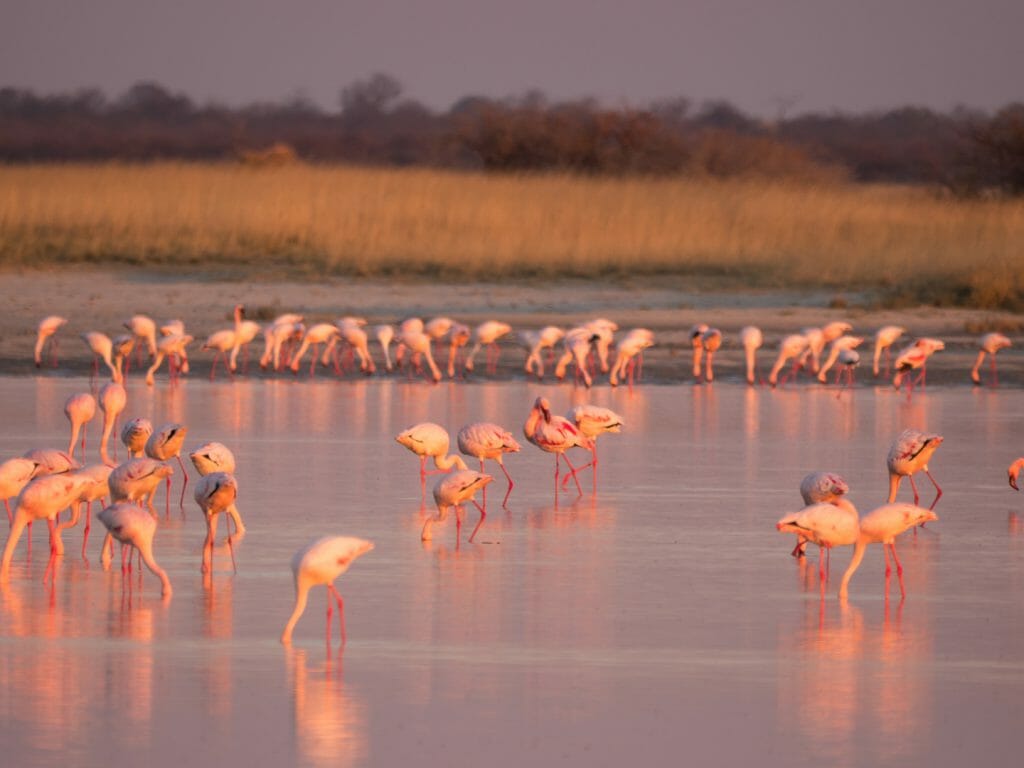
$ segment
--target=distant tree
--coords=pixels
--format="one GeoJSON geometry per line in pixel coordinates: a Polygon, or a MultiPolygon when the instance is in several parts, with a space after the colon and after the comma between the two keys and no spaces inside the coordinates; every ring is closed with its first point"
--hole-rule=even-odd
{"type": "Polygon", "coordinates": [[[975,161],[973,165],[976,178],[984,185],[993,186],[1013,195],[1024,195],[1024,103],[1016,103],[1003,108],[989,121],[974,125],[969,134],[973,144],[975,161]]]}
{"type": "Polygon", "coordinates": [[[183,94],[175,94],[157,83],[149,81],[142,81],[132,86],[117,102],[116,106],[124,110],[137,113],[148,118],[163,119],[186,116],[194,110],[191,100],[183,94]]]}

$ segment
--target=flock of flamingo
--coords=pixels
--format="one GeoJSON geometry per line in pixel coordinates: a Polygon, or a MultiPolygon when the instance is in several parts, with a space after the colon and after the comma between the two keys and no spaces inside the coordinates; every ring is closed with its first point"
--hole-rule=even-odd
{"type": "MultiPolygon", "coordinates": [[[[64,553],[63,531],[77,525],[85,508],[81,556],[86,557],[93,501],[110,500],[97,515],[106,530],[99,560],[109,569],[114,539],[121,543],[121,573],[131,576],[133,550],[160,581],[164,599],[172,595],[171,581],[154,556],[153,543],[159,517],[153,501],[159,486],[166,485],[166,516],[170,511],[174,459],[184,478],[178,504],[182,507],[189,476],[181,456],[188,428],[175,422],[156,428],[145,418],[130,418],[118,432],[128,457],[119,463],[113,433],[128,400],[123,381],[133,345],[146,346],[152,359],[145,379],[149,383],[165,358],[178,373],[188,370],[187,345],[192,339],[178,323],[159,328],[151,319],[136,315],[125,324],[131,333],[115,340],[95,331],[81,336],[108,368],[112,379],[97,390],[71,395],[64,406],[71,427],[68,449],[36,448],[0,464],[0,489],[10,526],[0,565],[0,581],[7,580],[18,539],[36,521],[47,521],[51,554],[42,578],[53,580],[55,560],[64,553]],[[74,457],[79,444],[83,461],[86,449],[85,427],[100,409],[103,416],[97,463],[84,465],[74,457]]],[[[883,544],[887,596],[892,558],[904,597],[903,569],[894,544],[899,534],[937,519],[934,509],[943,492],[927,465],[944,438],[909,428],[895,439],[888,454],[889,494],[887,503],[861,517],[847,497],[848,485],[838,473],[819,472],[806,476],[799,487],[805,507],[778,520],[776,530],[799,537],[792,554],[802,558],[807,542],[818,544],[820,581],[823,595],[831,549],[851,545],[855,551],[838,590],[843,599],[869,543],[883,544]],[[914,476],[920,471],[930,479],[937,493],[929,508],[922,507],[914,476]],[[913,504],[895,501],[903,477],[908,478],[914,494],[913,504]]],[[[496,478],[484,472],[487,460],[495,462],[509,483],[501,504],[505,507],[515,484],[502,459],[521,450],[512,433],[496,423],[478,422],[462,426],[456,438],[460,453],[479,462],[479,472],[450,450],[449,432],[439,424],[424,421],[401,432],[395,439],[419,458],[421,492],[425,498],[428,474],[443,474],[432,489],[437,515],[426,518],[420,538],[431,540],[434,527],[454,511],[458,543],[466,504],[472,502],[481,515],[468,541],[472,542],[487,516],[487,486],[496,478]]],[[[261,365],[287,366],[296,372],[309,346],[326,345],[311,360],[340,366],[340,342],[348,343],[363,372],[375,371],[364,321],[354,318],[304,328],[301,317],[286,314],[265,327],[245,323],[243,306],[234,307],[235,328],[212,333],[204,345],[233,372],[246,345],[262,332],[266,343],[261,365]]],[[[621,431],[624,420],[608,408],[578,404],[564,416],[556,415],[546,397],[537,397],[522,426],[526,440],[554,457],[554,503],[571,480],[582,497],[579,473],[590,468],[596,493],[599,436],[621,431]],[[574,466],[567,453],[575,447],[589,453],[588,463],[574,466]]],[[[592,364],[609,373],[611,384],[634,379],[643,350],[654,343],[653,334],[643,328],[628,332],[616,343],[614,363],[607,363],[617,325],[601,318],[567,332],[552,326],[523,336],[530,343],[525,371],[543,377],[542,353],[561,341],[565,350],[555,369],[560,379],[574,363],[577,380],[590,387],[592,364]]],[[[448,373],[454,375],[459,350],[473,340],[473,347],[460,365],[472,371],[476,354],[486,345],[488,367],[497,365],[497,339],[511,330],[507,324],[490,321],[473,331],[444,317],[429,321],[406,320],[396,333],[386,325],[374,330],[390,371],[389,342],[397,337],[396,360],[418,368],[425,361],[433,381],[442,378],[432,353],[432,341],[449,339],[448,373]]],[[[234,455],[225,445],[212,441],[187,454],[199,476],[192,494],[207,523],[200,571],[210,574],[219,514],[227,514],[227,545],[235,568],[233,542],[246,533],[236,502],[238,494],[234,455]]],[[[342,599],[333,583],[358,557],[373,549],[373,542],[353,537],[325,537],[309,544],[294,555],[295,605],[280,639],[287,644],[314,585],[328,588],[327,635],[330,639],[333,604],[337,603],[342,643],[346,640],[342,599]]],[[[785,337],[767,382],[776,386],[786,365],[812,370],[821,382],[833,367],[852,373],[863,338],[852,336],[848,323],[832,323],[785,337]]],[[[691,330],[694,377],[713,381],[713,359],[723,340],[721,331],[700,324],[691,330]]],[[[926,358],[944,346],[941,341],[923,337],[896,356],[894,384],[916,368],[923,383],[926,358]]],[[[758,381],[755,353],[763,340],[760,330],[748,326],[738,334],[746,353],[748,383],[758,381]]],[[[56,332],[66,321],[51,316],[40,324],[34,359],[41,365],[47,342],[56,358],[56,332]]],[[[996,353],[1011,342],[998,334],[987,334],[971,376],[976,380],[985,355],[991,355],[994,378],[996,353]]],[[[874,370],[879,370],[883,353],[906,331],[890,325],[875,335],[874,370]]],[[[1009,484],[1017,490],[1023,457],[1009,466],[1009,484]]]]}
{"type": "MultiPolygon", "coordinates": [[[[386,372],[404,366],[437,382],[444,378],[434,356],[434,344],[447,345],[447,376],[451,379],[474,371],[477,354],[486,347],[486,371],[495,373],[500,353],[499,340],[513,333],[510,324],[490,319],[473,328],[444,316],[431,319],[407,318],[396,327],[388,324],[369,326],[364,318],[346,316],[333,323],[305,324],[302,314],[286,313],[263,325],[244,319],[244,306],[233,307],[234,326],[210,333],[200,349],[214,353],[209,378],[214,379],[219,360],[231,377],[239,372],[239,355],[243,357],[242,370],[247,368],[250,347],[262,335],[263,351],[258,363],[263,370],[299,372],[304,357],[311,348],[309,375],[314,375],[318,364],[331,367],[339,375],[358,358],[358,371],[368,375],[379,370],[370,351],[371,337],[377,342],[386,372]]],[[[522,370],[542,381],[545,374],[545,354],[557,380],[562,380],[572,365],[575,381],[590,388],[599,369],[613,387],[625,380],[631,386],[641,371],[644,350],[656,344],[653,331],[641,327],[615,337],[619,325],[602,317],[568,329],[553,325],[517,333],[518,342],[528,351],[522,370]],[[562,349],[556,360],[555,349],[560,343],[562,349]],[[614,360],[609,361],[614,344],[614,360]]],[[[144,376],[150,386],[166,359],[171,381],[189,372],[188,346],[194,341],[180,318],[161,324],[144,315],[134,315],[122,324],[128,332],[113,336],[95,330],[80,334],[93,356],[95,374],[102,361],[114,381],[121,381],[130,368],[133,349],[138,365],[144,349],[152,360],[144,376]]],[[[776,388],[803,370],[824,384],[834,368],[837,385],[844,378],[851,387],[865,337],[853,335],[850,323],[838,321],[783,336],[766,382],[776,388]]],[[[929,337],[916,338],[893,358],[891,349],[908,331],[901,326],[889,325],[878,329],[873,338],[873,375],[891,376],[894,387],[924,385],[928,358],[946,347],[943,341],[929,337]]],[[[714,360],[723,343],[723,331],[700,322],[690,329],[694,378],[699,381],[714,381],[714,360]]],[[[969,375],[975,384],[981,384],[981,369],[986,357],[990,360],[992,386],[997,384],[996,354],[1011,345],[1009,337],[992,331],[978,338],[978,355],[969,375]]],[[[38,325],[34,356],[35,366],[42,367],[48,348],[51,364],[57,366],[58,332],[68,321],[57,315],[45,317],[38,325]]],[[[746,382],[763,383],[756,357],[765,340],[762,331],[755,326],[745,326],[737,335],[744,352],[746,382]]]]}

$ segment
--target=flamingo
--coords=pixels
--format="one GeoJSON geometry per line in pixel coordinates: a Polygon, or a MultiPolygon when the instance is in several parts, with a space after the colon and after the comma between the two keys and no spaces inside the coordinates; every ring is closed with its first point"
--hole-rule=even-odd
{"type": "Polygon", "coordinates": [[[610,369],[608,361],[609,350],[614,341],[614,332],[618,331],[619,327],[615,322],[605,318],[597,318],[586,323],[585,327],[597,337],[594,341],[601,373],[608,374],[610,369]]]}
{"type": "Polygon", "coordinates": [[[103,426],[100,445],[100,456],[102,461],[109,466],[114,466],[114,462],[109,457],[107,448],[111,434],[116,426],[116,421],[125,408],[127,400],[127,392],[121,383],[115,382],[109,382],[102,387],[99,392],[99,402],[100,408],[103,412],[103,426]]]}
{"type": "Polygon", "coordinates": [[[689,333],[693,352],[693,364],[692,369],[694,379],[699,381],[701,376],[702,366],[702,361],[704,349],[702,338],[704,333],[709,329],[708,325],[703,323],[699,323],[692,326],[689,333]]]}
{"type": "Polygon", "coordinates": [[[111,339],[112,359],[115,367],[123,379],[130,367],[130,356],[135,344],[135,337],[129,334],[121,334],[111,339]]]}
{"type": "Polygon", "coordinates": [[[587,359],[591,351],[592,344],[599,340],[600,336],[585,326],[581,326],[569,330],[563,338],[563,354],[557,362],[555,370],[555,377],[560,381],[564,379],[567,368],[570,362],[575,362],[575,381],[582,379],[587,388],[592,387],[592,377],[588,370],[587,359]]]}
{"type": "Polygon", "coordinates": [[[816,374],[819,369],[821,355],[827,342],[824,333],[820,327],[806,327],[801,329],[800,334],[804,336],[807,341],[807,345],[799,357],[799,367],[810,370],[811,373],[816,374]]]}
{"type": "Polygon", "coordinates": [[[394,337],[394,328],[386,324],[374,326],[373,332],[376,339],[381,347],[385,362],[385,368],[389,373],[394,369],[390,355],[389,347],[394,337]]]}
{"type": "Polygon", "coordinates": [[[756,363],[756,353],[763,343],[763,335],[761,330],[755,326],[744,326],[739,333],[740,342],[744,349],[746,370],[746,380],[749,385],[755,385],[755,374],[758,383],[762,383],[760,374],[757,370],[756,363]]]}
{"type": "Polygon", "coordinates": [[[41,367],[44,347],[49,340],[53,368],[57,366],[57,357],[58,341],[55,334],[61,327],[68,322],[66,318],[55,315],[51,315],[42,319],[37,328],[37,338],[34,350],[34,361],[37,368],[41,367]]]}
{"type": "Polygon", "coordinates": [[[920,369],[921,371],[916,380],[912,380],[908,392],[908,398],[912,393],[913,387],[919,383],[924,386],[926,379],[926,366],[927,360],[933,353],[946,349],[943,341],[934,338],[924,337],[917,340],[901,352],[897,358],[894,365],[896,372],[893,379],[893,386],[899,391],[903,377],[912,370],[920,369]]]}
{"type": "MultiPolygon", "coordinates": [[[[432,380],[436,383],[440,381],[442,377],[441,373],[434,360],[431,349],[431,338],[422,331],[410,330],[402,333],[401,338],[402,346],[407,347],[411,354],[414,366],[419,369],[419,359],[425,358],[430,369],[432,380]]],[[[401,345],[398,351],[402,351],[401,345]]]]}
{"type": "Polygon", "coordinates": [[[112,361],[112,341],[108,335],[95,331],[91,331],[80,335],[94,355],[93,364],[93,376],[97,376],[99,361],[103,361],[111,372],[111,380],[118,382],[121,378],[121,374],[112,361]]]}
{"type": "Polygon", "coordinates": [[[450,438],[445,428],[433,422],[425,422],[409,427],[395,437],[396,441],[420,457],[421,492],[425,493],[426,475],[438,472],[449,473],[453,467],[462,470],[467,469],[465,462],[455,454],[448,455],[450,438]],[[436,469],[428,472],[426,463],[428,457],[433,457],[436,469]]]}
{"type": "Polygon", "coordinates": [[[891,568],[889,561],[889,551],[896,565],[902,598],[906,598],[902,566],[896,554],[895,541],[896,536],[913,527],[937,520],[937,515],[931,510],[904,503],[889,503],[874,510],[861,518],[859,535],[856,541],[853,557],[843,577],[839,593],[841,599],[847,598],[849,581],[861,563],[866,547],[870,543],[882,543],[885,556],[886,599],[888,599],[888,591],[891,568]]]}
{"type": "MultiPolygon", "coordinates": [[[[849,488],[844,478],[833,472],[812,472],[804,477],[800,485],[800,493],[805,506],[823,503],[831,504],[848,492],[849,488]]],[[[790,554],[794,557],[798,557],[804,554],[807,539],[798,533],[798,542],[790,554]]]]}
{"type": "Polygon", "coordinates": [[[555,500],[557,505],[559,470],[559,457],[563,457],[568,465],[576,483],[579,495],[582,496],[582,491],[577,475],[578,469],[572,465],[566,453],[571,447],[579,447],[594,453],[594,442],[582,434],[578,428],[566,418],[552,414],[549,401],[543,397],[538,397],[524,425],[524,434],[528,440],[542,450],[555,455],[555,500]]]}
{"type": "MultiPolygon", "coordinates": [[[[153,517],[138,505],[128,502],[117,502],[98,513],[98,518],[108,530],[107,539],[117,539],[122,545],[122,572],[124,572],[126,559],[124,555],[125,547],[134,547],[150,571],[160,579],[162,587],[161,595],[165,600],[171,598],[173,591],[169,578],[164,570],[157,564],[152,552],[153,540],[156,529],[156,522],[153,517]]],[[[110,549],[105,541],[102,559],[104,569],[109,567],[111,558],[110,549]]],[[[126,563],[132,562],[130,555],[126,563]]]]}
{"type": "Polygon", "coordinates": [[[621,376],[627,378],[630,389],[632,388],[637,361],[642,359],[643,351],[654,344],[654,333],[648,329],[642,328],[635,328],[626,334],[616,345],[616,356],[610,372],[609,381],[611,386],[616,387],[621,376]]]}
{"type": "MultiPolygon", "coordinates": [[[[567,414],[569,420],[575,424],[581,434],[586,438],[590,439],[592,444],[592,458],[589,464],[581,466],[578,470],[583,470],[588,466],[592,467],[593,483],[596,491],[598,458],[596,450],[597,439],[600,435],[608,433],[619,433],[624,425],[622,417],[609,409],[594,405],[584,404],[575,406],[567,414]]],[[[563,480],[563,487],[567,480],[563,480]]]]}
{"type": "Polygon", "coordinates": [[[163,336],[157,344],[156,358],[146,373],[145,381],[147,385],[152,386],[155,380],[154,376],[165,358],[169,358],[170,379],[172,383],[176,382],[178,372],[185,372],[186,354],[186,348],[195,338],[190,335],[174,335],[163,336]],[[180,365],[175,361],[181,359],[180,365]]]}
{"type": "Polygon", "coordinates": [[[880,367],[880,360],[882,352],[885,351],[886,361],[886,371],[885,376],[888,377],[890,368],[891,358],[891,347],[906,331],[905,327],[894,325],[887,325],[879,329],[876,333],[874,339],[875,339],[873,363],[873,373],[875,377],[879,377],[880,367]]]}
{"type": "Polygon", "coordinates": [[[527,374],[535,374],[538,380],[543,380],[544,365],[541,353],[545,349],[550,350],[561,340],[565,337],[565,331],[559,327],[550,325],[542,328],[538,331],[522,331],[519,335],[520,339],[529,351],[523,368],[527,374]]]}
{"type": "Polygon", "coordinates": [[[282,362],[282,353],[286,344],[295,338],[300,338],[306,332],[300,315],[285,314],[280,316],[263,328],[264,346],[264,351],[260,358],[259,363],[261,369],[265,369],[269,366],[274,370],[280,370],[282,362]]]}
{"type": "MultiPolygon", "coordinates": [[[[175,336],[186,336],[185,325],[183,321],[179,319],[172,319],[160,326],[160,333],[162,337],[175,336]]],[[[174,354],[179,364],[178,370],[184,375],[188,374],[190,369],[186,346],[181,346],[174,354]]],[[[189,341],[194,340],[190,336],[189,341]]],[[[157,345],[159,350],[159,341],[157,345]]]]}
{"type": "Polygon", "coordinates": [[[823,364],[818,368],[817,378],[819,382],[825,383],[827,379],[827,373],[837,361],[841,352],[845,350],[854,350],[863,342],[863,338],[850,335],[843,335],[831,341],[829,351],[829,355],[823,364]]]}
{"type": "Polygon", "coordinates": [[[323,584],[328,592],[326,635],[329,645],[332,610],[332,597],[336,600],[339,614],[341,645],[347,642],[342,598],[332,583],[348,569],[354,560],[374,548],[373,541],[352,537],[331,536],[314,540],[296,552],[291,563],[295,586],[295,603],[293,611],[285,626],[281,638],[282,644],[290,644],[295,625],[305,609],[309,591],[314,585],[323,584]]]}
{"type": "Polygon", "coordinates": [[[24,453],[22,457],[37,464],[33,477],[55,474],[61,474],[81,468],[81,464],[67,453],[56,449],[32,449],[24,453]]]}
{"type": "Polygon", "coordinates": [[[361,318],[346,317],[339,319],[337,326],[342,337],[354,350],[360,361],[360,371],[367,375],[375,373],[376,369],[369,351],[367,334],[363,327],[367,322],[361,318]]]}
{"type": "MultiPolygon", "coordinates": [[[[167,461],[173,457],[177,459],[183,475],[183,482],[179,506],[183,511],[183,501],[188,482],[188,477],[186,469],[181,459],[180,452],[187,434],[187,427],[179,423],[170,423],[164,425],[154,432],[147,440],[144,449],[147,456],[158,461],[167,461]]],[[[170,474],[167,478],[167,509],[165,513],[169,514],[169,504],[171,481],[170,474]]]]}
{"type": "Polygon", "coordinates": [[[244,313],[244,305],[236,304],[233,309],[234,328],[219,330],[209,335],[200,349],[205,350],[213,350],[215,353],[210,373],[210,380],[213,381],[215,377],[216,366],[218,358],[222,358],[230,376],[234,375],[234,366],[231,361],[231,357],[240,345],[240,334],[244,313]]]}
{"type": "Polygon", "coordinates": [[[145,343],[151,359],[155,357],[157,353],[156,330],[156,325],[155,321],[146,315],[136,314],[123,324],[133,335],[137,339],[145,343]]]}
{"type": "MultiPolygon", "coordinates": [[[[477,458],[480,463],[480,472],[484,473],[484,463],[486,459],[494,460],[499,466],[508,480],[508,488],[502,504],[504,508],[515,484],[503,463],[503,457],[505,453],[520,452],[520,446],[508,431],[495,424],[487,422],[477,422],[462,427],[457,434],[457,442],[460,450],[463,454],[477,458]]],[[[483,505],[486,509],[486,486],[483,490],[483,505]]]]}
{"type": "Polygon", "coordinates": [[[776,523],[777,531],[797,534],[799,540],[798,547],[805,541],[811,541],[819,546],[819,572],[820,582],[823,586],[826,577],[825,556],[834,547],[855,544],[860,534],[857,511],[853,504],[844,497],[836,497],[831,502],[810,504],[797,512],[786,515],[776,523]]]}
{"type": "Polygon", "coordinates": [[[794,372],[800,364],[799,358],[808,345],[807,336],[800,334],[792,334],[783,338],[780,344],[778,357],[769,374],[768,380],[771,387],[775,388],[779,381],[778,375],[788,360],[794,359],[794,372]]]}
{"type": "Polygon", "coordinates": [[[438,481],[433,491],[434,500],[438,510],[437,518],[428,517],[421,532],[421,541],[427,541],[432,539],[432,527],[435,522],[442,522],[446,519],[448,510],[454,507],[456,515],[456,543],[460,538],[462,515],[461,504],[471,500],[480,512],[480,518],[469,539],[471,543],[486,517],[485,509],[475,502],[474,498],[477,492],[493,481],[493,476],[467,469],[454,472],[438,481]]]}
{"type": "MultiPolygon", "coordinates": [[[[1015,460],[1008,468],[1008,477],[1009,485],[1015,490],[1019,491],[1018,480],[1021,471],[1024,466],[1024,457],[1015,460]]],[[[2,465],[0,465],[0,474],[2,474],[2,465]]]]}
{"type": "MultiPolygon", "coordinates": [[[[860,362],[860,356],[856,349],[840,349],[837,358],[837,365],[836,384],[838,385],[842,376],[845,372],[846,378],[846,386],[852,389],[854,381],[854,371],[860,362]]],[[[841,392],[837,394],[837,398],[840,396],[841,392]]]]}
{"type": "Polygon", "coordinates": [[[433,318],[425,323],[422,330],[430,337],[432,342],[439,341],[450,332],[451,328],[456,324],[450,317],[441,317],[433,318]]]}
{"type": "Polygon", "coordinates": [[[713,382],[714,378],[713,369],[713,357],[715,352],[721,347],[722,341],[722,335],[720,330],[716,328],[710,328],[701,335],[700,340],[704,351],[706,372],[705,378],[707,382],[713,382]]]}
{"type": "MultiPolygon", "coordinates": [[[[195,500],[206,517],[207,527],[207,536],[204,543],[201,573],[208,573],[212,571],[213,550],[219,513],[226,512],[235,523],[237,535],[242,535],[245,529],[235,504],[238,490],[237,482],[232,474],[218,471],[202,476],[196,486],[194,493],[195,500]]],[[[233,569],[237,572],[233,549],[232,535],[229,521],[227,525],[227,542],[232,562],[233,569]]]]}
{"type": "Polygon", "coordinates": [[[144,450],[145,444],[153,432],[153,426],[149,419],[139,417],[131,420],[125,424],[121,431],[120,437],[128,452],[128,458],[142,457],[144,450]]]}
{"type": "Polygon", "coordinates": [[[915,429],[905,429],[893,442],[888,453],[886,462],[889,474],[889,489],[888,504],[895,503],[900,482],[904,476],[908,477],[914,494],[914,504],[918,505],[919,495],[912,475],[919,471],[923,471],[935,486],[937,494],[931,506],[933,508],[942,494],[942,490],[929,471],[928,463],[935,451],[943,443],[943,437],[937,434],[925,433],[915,429]]]}
{"type": "Polygon", "coordinates": [[[13,519],[0,563],[0,580],[6,579],[15,548],[23,530],[31,521],[46,519],[50,534],[50,557],[43,577],[44,583],[52,570],[57,556],[62,555],[64,550],[56,523],[59,512],[75,503],[83,487],[91,481],[87,478],[68,473],[36,477],[23,488],[16,501],[13,519]]]}
{"type": "Polygon", "coordinates": [[[84,485],[78,498],[70,522],[58,524],[58,530],[76,525],[82,504],[86,505],[86,515],[83,533],[82,552],[83,560],[86,555],[86,548],[91,526],[91,506],[94,501],[102,501],[103,497],[110,496],[109,478],[114,468],[103,463],[88,465],[74,472],[75,474],[88,479],[90,482],[84,485]]]}
{"type": "Polygon", "coordinates": [[[8,518],[9,525],[13,522],[13,516],[9,503],[9,499],[16,498],[23,488],[27,485],[34,475],[38,466],[37,462],[29,459],[19,457],[6,460],[0,464],[0,498],[3,499],[8,518]]]}
{"type": "Polygon", "coordinates": [[[144,500],[154,518],[157,514],[153,503],[156,489],[163,479],[170,483],[170,479],[173,474],[173,467],[161,461],[147,457],[132,458],[114,468],[108,478],[108,483],[112,501],[126,500],[140,502],[144,500]]]}
{"type": "Polygon", "coordinates": [[[458,362],[459,353],[468,343],[472,336],[471,328],[461,323],[455,322],[451,327],[448,334],[449,342],[449,351],[447,369],[448,378],[454,378],[456,374],[456,366],[458,362]]]}
{"type": "Polygon", "coordinates": [[[986,355],[990,355],[990,360],[992,375],[992,386],[998,386],[998,377],[996,367],[996,354],[1002,349],[1012,346],[1010,339],[1001,333],[986,333],[979,339],[979,353],[971,372],[972,382],[977,385],[981,383],[979,371],[986,355]]]}
{"type": "Polygon", "coordinates": [[[483,346],[488,346],[487,359],[487,371],[492,374],[496,371],[500,350],[497,343],[498,339],[511,332],[511,325],[500,321],[490,320],[482,323],[474,330],[473,335],[474,344],[467,357],[463,368],[468,372],[474,371],[474,357],[483,346]]]}
{"type": "MultiPolygon", "coordinates": [[[[90,393],[78,393],[70,396],[65,403],[64,412],[71,424],[70,441],[68,451],[68,455],[73,457],[75,445],[82,427],[94,418],[96,409],[96,400],[90,393]]],[[[86,442],[86,433],[82,432],[82,452],[84,457],[86,442]]]]}
{"type": "Polygon", "coordinates": [[[222,472],[233,474],[236,468],[235,456],[224,444],[217,442],[209,442],[199,447],[189,454],[190,459],[201,476],[205,476],[214,472],[222,472]]]}

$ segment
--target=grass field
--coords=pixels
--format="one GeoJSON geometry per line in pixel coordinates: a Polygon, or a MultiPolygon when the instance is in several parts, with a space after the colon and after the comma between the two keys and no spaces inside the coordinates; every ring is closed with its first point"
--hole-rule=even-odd
{"type": "Polygon", "coordinates": [[[607,179],[555,175],[501,176],[422,170],[389,170],[297,165],[275,168],[169,163],[146,165],[49,165],[0,167],[0,264],[6,266],[65,263],[133,264],[220,270],[236,265],[253,275],[307,277],[323,274],[489,277],[594,276],[673,273],[713,276],[717,286],[767,288],[788,285],[853,290],[878,288],[890,303],[925,301],[1018,309],[1024,300],[1024,201],[963,201],[940,198],[924,189],[862,185],[811,186],[703,180],[607,179]]]}

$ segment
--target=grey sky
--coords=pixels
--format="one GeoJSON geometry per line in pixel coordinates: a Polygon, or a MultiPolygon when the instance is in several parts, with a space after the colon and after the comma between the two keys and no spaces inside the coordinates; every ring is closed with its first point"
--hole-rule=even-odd
{"type": "Polygon", "coordinates": [[[766,0],[757,3],[738,0],[506,0],[297,0],[289,3],[260,0],[20,0],[5,0],[0,27],[0,84],[53,92],[94,85],[115,96],[137,81],[150,78],[201,101],[214,99],[232,104],[280,100],[300,92],[334,110],[340,87],[379,70],[401,79],[409,95],[439,109],[466,95],[506,96],[537,87],[557,99],[594,95],[609,104],[641,105],[664,97],[723,98],[755,114],[772,115],[784,100],[793,112],[841,110],[858,111],[912,104],[944,109],[960,104],[988,109],[1024,99],[1024,0],[766,0]]]}

